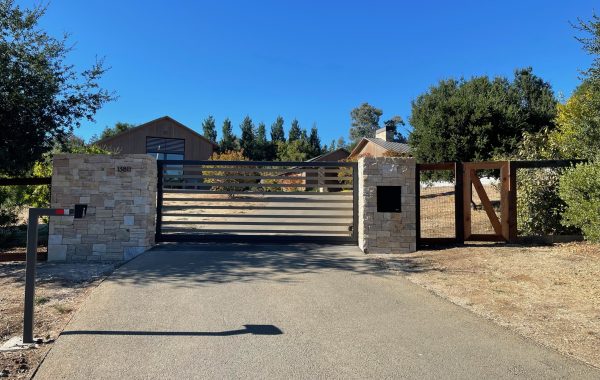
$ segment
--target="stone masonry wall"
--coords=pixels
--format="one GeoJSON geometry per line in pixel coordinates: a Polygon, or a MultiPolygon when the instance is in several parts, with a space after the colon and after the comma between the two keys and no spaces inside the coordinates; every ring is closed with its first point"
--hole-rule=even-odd
{"type": "Polygon", "coordinates": [[[51,208],[73,208],[75,203],[88,204],[87,215],[82,219],[63,217],[50,218],[48,250],[48,259],[52,261],[120,261],[131,259],[154,245],[156,206],[156,189],[157,173],[156,160],[152,157],[144,154],[110,155],[62,154],[54,156],[51,194],[51,208]]]}
{"type": "Polygon", "coordinates": [[[415,160],[410,158],[382,157],[377,158],[371,157],[362,157],[358,163],[359,188],[359,211],[358,236],[360,249],[367,253],[406,253],[416,251],[416,231],[415,160]],[[401,212],[397,213],[389,212],[377,212],[377,185],[382,186],[402,186],[401,193],[401,212]]]}

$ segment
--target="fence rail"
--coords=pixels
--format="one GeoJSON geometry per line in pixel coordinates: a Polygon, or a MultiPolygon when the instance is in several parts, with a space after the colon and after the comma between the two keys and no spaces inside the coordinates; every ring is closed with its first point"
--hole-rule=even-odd
{"type": "Polygon", "coordinates": [[[0,178],[0,186],[21,186],[26,185],[24,186],[31,185],[51,185],[51,177],[31,177],[27,178],[21,177],[23,178],[0,178]]]}

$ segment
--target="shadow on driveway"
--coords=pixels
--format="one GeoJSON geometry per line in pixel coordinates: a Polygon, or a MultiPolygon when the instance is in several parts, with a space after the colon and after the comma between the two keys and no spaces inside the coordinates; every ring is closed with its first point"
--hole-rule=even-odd
{"type": "Polygon", "coordinates": [[[283,334],[283,331],[274,325],[244,325],[244,329],[221,331],[209,332],[199,331],[201,332],[187,331],[137,331],[115,330],[85,330],[63,331],[60,335],[110,335],[133,336],[186,336],[190,337],[199,336],[229,336],[246,334],[257,335],[279,335],[283,334]]]}
{"type": "Polygon", "coordinates": [[[159,282],[172,282],[184,287],[233,282],[243,282],[261,280],[288,282],[298,281],[295,275],[328,271],[348,271],[357,274],[384,274],[384,267],[376,260],[369,259],[354,245],[327,245],[305,244],[280,245],[230,244],[187,244],[162,244],[134,259],[117,270],[110,280],[125,284],[147,285],[159,282]]]}

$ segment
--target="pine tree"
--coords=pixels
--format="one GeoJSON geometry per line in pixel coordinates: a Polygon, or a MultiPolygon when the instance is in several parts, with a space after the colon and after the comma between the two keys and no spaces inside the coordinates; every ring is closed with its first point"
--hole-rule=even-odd
{"type": "Polygon", "coordinates": [[[284,127],[284,119],[280,116],[278,116],[276,120],[271,126],[271,141],[274,143],[279,142],[277,141],[285,142],[284,127]]]}
{"type": "Polygon", "coordinates": [[[249,116],[246,116],[240,126],[241,131],[240,148],[243,149],[244,156],[252,160],[256,159],[255,158],[255,153],[256,143],[254,127],[252,120],[249,116]]]}
{"type": "Polygon", "coordinates": [[[266,127],[264,123],[261,121],[258,125],[256,133],[256,139],[255,139],[257,144],[263,144],[267,142],[266,133],[266,127]]]}
{"type": "Polygon", "coordinates": [[[291,127],[288,136],[288,142],[291,142],[296,141],[301,139],[301,131],[298,120],[294,119],[291,124],[291,127]]]}
{"type": "Polygon", "coordinates": [[[308,144],[308,134],[306,130],[305,129],[301,129],[300,138],[299,140],[306,144],[308,144]]]}
{"type": "Polygon", "coordinates": [[[203,136],[205,137],[211,141],[217,141],[217,134],[216,130],[215,121],[212,115],[210,115],[202,122],[203,136]]]}
{"type": "Polygon", "coordinates": [[[222,132],[222,138],[219,144],[219,149],[222,154],[228,151],[237,150],[238,148],[238,144],[236,136],[233,134],[231,121],[227,118],[223,121],[222,132]]]}
{"type": "Polygon", "coordinates": [[[267,141],[266,134],[266,125],[261,121],[258,125],[256,132],[255,144],[254,155],[254,159],[262,161],[267,160],[268,153],[267,152],[269,142],[267,141]]]}
{"type": "Polygon", "coordinates": [[[311,157],[315,157],[320,155],[323,153],[322,150],[320,139],[318,135],[318,131],[317,127],[315,123],[311,129],[310,135],[308,139],[308,143],[310,151],[309,154],[311,157]]]}

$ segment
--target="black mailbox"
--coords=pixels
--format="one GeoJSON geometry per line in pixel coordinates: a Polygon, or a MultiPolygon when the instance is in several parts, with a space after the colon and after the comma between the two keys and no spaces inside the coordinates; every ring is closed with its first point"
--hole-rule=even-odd
{"type": "Polygon", "coordinates": [[[377,186],[377,212],[401,212],[401,186],[377,186]]]}
{"type": "Polygon", "coordinates": [[[85,217],[87,210],[87,205],[85,204],[77,204],[75,205],[74,214],[74,218],[78,219],[81,218],[85,217]]]}

